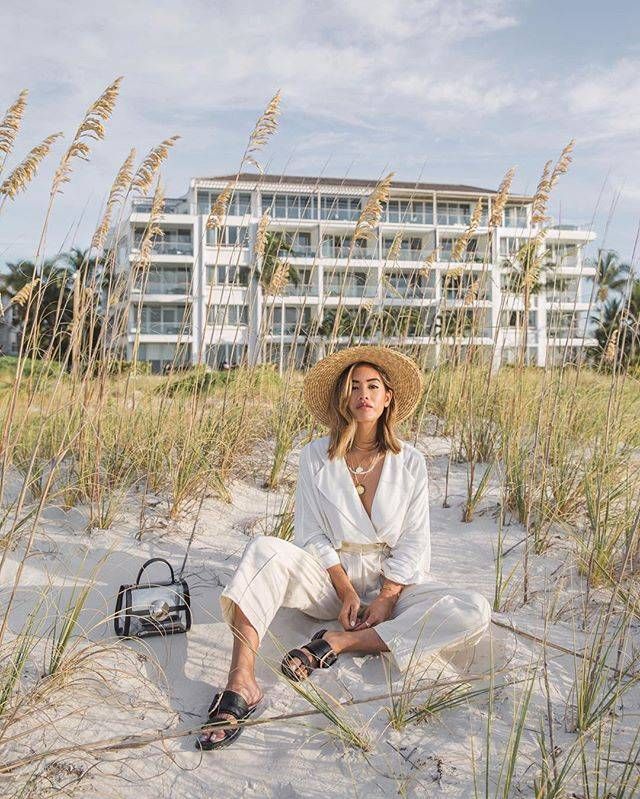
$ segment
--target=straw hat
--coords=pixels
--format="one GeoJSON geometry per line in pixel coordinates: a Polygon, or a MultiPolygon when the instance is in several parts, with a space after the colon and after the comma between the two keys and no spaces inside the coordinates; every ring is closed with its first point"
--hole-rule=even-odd
{"type": "Polygon", "coordinates": [[[357,345],[339,350],[322,359],[313,366],[305,376],[303,387],[303,398],[310,412],[323,424],[330,426],[329,406],[331,396],[338,378],[342,371],[354,362],[367,361],[384,369],[389,375],[393,385],[396,407],[396,418],[399,422],[411,415],[421,396],[423,388],[423,375],[415,361],[397,350],[382,345],[357,345]]]}

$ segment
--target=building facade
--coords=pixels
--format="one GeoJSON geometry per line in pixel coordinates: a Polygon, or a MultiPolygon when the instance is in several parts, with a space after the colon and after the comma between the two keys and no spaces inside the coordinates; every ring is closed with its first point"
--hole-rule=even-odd
{"type": "Polygon", "coordinates": [[[150,266],[140,274],[140,246],[150,220],[151,200],[135,199],[125,222],[114,235],[117,247],[117,272],[123,277],[132,276],[124,302],[128,311],[117,337],[124,358],[150,362],[153,372],[160,372],[173,362],[182,365],[204,363],[219,369],[223,364],[273,362],[282,369],[293,362],[301,369],[324,356],[329,341],[334,349],[356,343],[380,342],[409,349],[427,366],[473,347],[487,353],[495,364],[514,362],[522,350],[531,365],[577,361],[595,341],[588,336],[589,293],[595,269],[586,265],[582,247],[596,236],[586,228],[569,224],[547,226],[535,249],[535,278],[524,299],[522,263],[538,228],[531,225],[531,197],[510,195],[498,227],[488,228],[495,191],[470,186],[394,182],[373,237],[352,238],[375,181],[288,176],[244,174],[192,180],[185,197],[165,199],[162,213],[156,221],[164,233],[152,243],[150,266]],[[208,229],[207,220],[217,197],[231,184],[234,190],[223,220],[208,229]],[[460,241],[479,201],[483,204],[479,224],[466,243],[460,241]],[[286,275],[284,282],[269,280],[274,269],[286,275]]]}

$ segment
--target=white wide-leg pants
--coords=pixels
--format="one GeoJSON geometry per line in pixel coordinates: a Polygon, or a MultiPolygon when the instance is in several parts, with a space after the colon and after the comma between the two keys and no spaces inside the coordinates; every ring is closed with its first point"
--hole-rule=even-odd
{"type": "MultiPolygon", "coordinates": [[[[293,543],[272,536],[261,536],[250,542],[246,547],[237,570],[220,597],[223,618],[233,630],[234,603],[238,605],[256,630],[261,641],[279,607],[295,608],[316,619],[335,620],[342,607],[326,569],[314,555],[293,543]]],[[[373,628],[387,646],[398,668],[403,672],[428,660],[443,650],[452,651],[475,644],[489,626],[492,610],[486,598],[474,590],[449,586],[432,581],[405,587],[395,606],[391,618],[373,628]]],[[[364,554],[339,550],[341,562],[363,604],[369,604],[377,595],[382,583],[381,566],[385,555],[380,550],[364,554]]]]}

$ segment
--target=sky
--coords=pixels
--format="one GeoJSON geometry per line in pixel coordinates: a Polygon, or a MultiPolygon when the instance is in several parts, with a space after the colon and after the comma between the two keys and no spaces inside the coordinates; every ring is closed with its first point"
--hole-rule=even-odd
{"type": "Polygon", "coordinates": [[[549,211],[564,221],[581,223],[597,232],[594,246],[617,250],[622,260],[637,265],[636,240],[640,209],[640,5],[632,0],[509,0],[282,0],[277,3],[206,0],[112,0],[108,3],[38,0],[1,4],[0,116],[24,87],[29,90],[27,110],[8,170],[49,133],[64,132],[27,192],[6,203],[0,215],[0,264],[32,258],[41,234],[53,172],[88,107],[116,77],[123,76],[120,94],[103,141],[92,142],[89,162],[75,160],[71,180],[56,199],[47,232],[46,254],[87,246],[115,174],[133,146],[140,161],[151,148],[174,133],[180,136],[161,172],[166,196],[184,195],[190,178],[236,172],[249,134],[259,114],[278,88],[283,93],[278,129],[259,159],[267,172],[375,179],[393,170],[397,180],[460,183],[496,189],[508,167],[515,166],[514,192],[533,194],[545,161],[556,158],[569,139],[576,138],[573,162],[554,190],[549,211]]]}

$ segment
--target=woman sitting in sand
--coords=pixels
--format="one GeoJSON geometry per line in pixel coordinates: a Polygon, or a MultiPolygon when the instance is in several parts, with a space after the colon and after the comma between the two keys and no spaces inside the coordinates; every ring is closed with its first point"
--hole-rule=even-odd
{"type": "Polygon", "coordinates": [[[230,745],[242,732],[240,721],[251,716],[263,698],[254,673],[256,651],[279,607],[297,608],[314,619],[339,620],[343,630],[318,630],[307,644],[286,654],[281,669],[290,680],[303,681],[316,669],[330,667],[342,653],[389,653],[401,672],[441,653],[476,643],[490,623],[490,603],[476,591],[446,586],[430,578],[430,531],[426,458],[412,445],[396,437],[395,425],[412,414],[423,390],[423,376],[414,360],[388,347],[363,345],[340,350],[321,360],[305,376],[303,396],[311,413],[331,431],[301,449],[295,501],[294,543],[270,536],[261,536],[248,543],[236,572],[220,597],[222,613],[235,635],[226,689],[214,697],[203,732],[195,746],[208,750],[230,745]],[[214,722],[233,725],[207,729],[214,722]]]}

